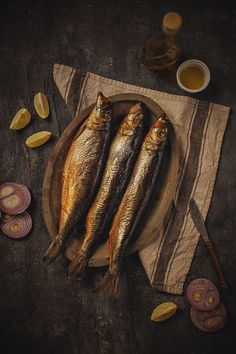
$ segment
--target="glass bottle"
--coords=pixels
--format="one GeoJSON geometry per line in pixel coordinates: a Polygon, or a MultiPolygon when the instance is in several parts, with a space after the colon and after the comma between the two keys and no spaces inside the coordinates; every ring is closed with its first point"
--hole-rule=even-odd
{"type": "Polygon", "coordinates": [[[175,36],[180,29],[182,25],[182,17],[178,13],[174,12],[169,12],[164,16],[162,24],[162,33],[156,35],[150,39],[145,47],[143,48],[141,60],[144,65],[150,69],[157,70],[161,70],[169,67],[173,65],[178,59],[181,53],[180,47],[176,41],[175,36]]]}

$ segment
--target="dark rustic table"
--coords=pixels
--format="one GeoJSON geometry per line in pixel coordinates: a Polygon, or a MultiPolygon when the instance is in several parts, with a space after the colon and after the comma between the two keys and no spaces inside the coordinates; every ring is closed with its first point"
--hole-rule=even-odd
{"type": "MultiPolygon", "coordinates": [[[[235,239],[236,219],[236,187],[235,183],[236,163],[235,137],[236,133],[236,77],[235,73],[236,53],[236,9],[225,1],[188,0],[182,1],[106,1],[100,2],[95,0],[59,1],[6,1],[1,5],[0,18],[0,125],[1,131],[0,146],[1,158],[0,181],[19,181],[28,185],[33,197],[30,209],[34,222],[31,235],[18,243],[0,235],[0,354],[55,354],[95,354],[99,353],[128,354],[138,353],[183,354],[236,353],[235,339],[236,329],[236,243],[235,239]],[[198,331],[191,323],[188,304],[185,296],[176,296],[160,293],[152,289],[136,254],[126,260],[127,273],[123,275],[119,297],[113,300],[92,291],[92,284],[105,270],[90,270],[88,284],[82,285],[76,281],[68,281],[65,277],[66,259],[61,255],[49,268],[42,263],[42,255],[50,243],[42,215],[41,198],[43,177],[51,149],[71,118],[52,80],[52,65],[56,62],[66,64],[126,82],[172,93],[183,94],[176,86],[174,70],[161,73],[151,72],[140,64],[140,50],[150,36],[157,31],[164,13],[175,10],[183,14],[184,24],[180,35],[183,51],[183,58],[197,58],[206,62],[211,70],[212,78],[210,86],[197,97],[202,99],[228,105],[232,108],[224,140],[221,159],[212,201],[207,220],[207,227],[214,242],[231,288],[227,293],[222,293],[222,299],[228,310],[228,323],[220,333],[208,334],[198,331]],[[26,105],[32,109],[32,97],[38,90],[49,94],[52,114],[50,122],[46,122],[33,115],[33,123],[26,130],[16,134],[8,129],[11,118],[19,108],[26,105]],[[157,324],[150,321],[151,312],[156,305],[167,300],[175,302],[179,308],[177,315],[164,323],[157,324]],[[31,151],[24,146],[25,137],[40,129],[51,129],[55,139],[41,148],[31,151]]],[[[205,277],[218,284],[203,242],[201,239],[186,283],[197,277],[205,277]]]]}

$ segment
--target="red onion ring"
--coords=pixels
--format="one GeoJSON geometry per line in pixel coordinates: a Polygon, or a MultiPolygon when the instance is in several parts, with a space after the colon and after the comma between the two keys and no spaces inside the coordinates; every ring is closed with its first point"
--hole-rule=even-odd
{"type": "Polygon", "coordinates": [[[25,237],[30,231],[32,227],[32,220],[30,214],[26,211],[21,214],[13,217],[8,222],[4,223],[1,224],[1,229],[5,235],[6,235],[11,238],[15,239],[19,239],[25,237]]]}
{"type": "Polygon", "coordinates": [[[191,305],[197,309],[201,311],[209,311],[214,309],[218,305],[220,301],[220,297],[218,289],[208,280],[206,279],[200,278],[194,280],[188,285],[187,292],[187,298],[191,305]]]}
{"type": "Polygon", "coordinates": [[[14,194],[15,189],[11,182],[7,183],[9,182],[5,183],[1,185],[0,186],[0,199],[3,199],[12,195],[13,194],[14,194]],[[7,190],[8,188],[8,192],[7,190]]]}
{"type": "Polygon", "coordinates": [[[25,211],[28,207],[31,201],[31,196],[29,191],[27,187],[24,185],[17,183],[13,183],[10,182],[0,185],[0,208],[4,213],[12,215],[16,215],[21,213],[25,211]],[[9,189],[8,193],[4,194],[4,190],[7,190],[5,189],[9,189]]]}
{"type": "Polygon", "coordinates": [[[16,216],[14,215],[6,214],[2,214],[1,223],[7,223],[8,222],[16,216]]]}
{"type": "Polygon", "coordinates": [[[210,311],[200,311],[193,307],[191,307],[190,313],[193,324],[199,329],[206,332],[212,332],[217,331],[223,328],[226,323],[227,317],[226,309],[222,303],[220,303],[216,308],[210,311]]]}

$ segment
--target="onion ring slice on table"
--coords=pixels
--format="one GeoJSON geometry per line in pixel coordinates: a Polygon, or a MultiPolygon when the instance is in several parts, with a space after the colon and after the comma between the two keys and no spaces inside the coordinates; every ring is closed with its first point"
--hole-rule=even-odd
{"type": "Polygon", "coordinates": [[[203,278],[193,280],[188,286],[187,289],[187,298],[190,304],[197,309],[201,311],[209,311],[214,309],[218,305],[220,301],[220,297],[218,289],[208,280],[203,278]]]}
{"type": "Polygon", "coordinates": [[[8,222],[16,216],[14,215],[6,214],[2,213],[1,223],[5,224],[6,223],[8,222]]]}
{"type": "Polygon", "coordinates": [[[1,229],[4,234],[11,238],[15,239],[19,239],[25,237],[30,231],[32,227],[32,219],[30,215],[27,211],[26,211],[21,214],[15,216],[7,222],[1,224],[1,229]]]}
{"type": "Polygon", "coordinates": [[[191,314],[191,319],[194,325],[199,329],[206,332],[212,332],[217,331],[223,328],[226,323],[227,317],[226,309],[222,303],[220,303],[217,307],[210,311],[200,311],[193,307],[191,307],[190,316],[191,314]]]}
{"type": "Polygon", "coordinates": [[[31,201],[31,196],[29,191],[27,187],[24,185],[18,183],[14,183],[8,182],[1,185],[0,186],[0,208],[4,213],[12,215],[16,215],[21,213],[25,211],[28,207],[31,201]]]}

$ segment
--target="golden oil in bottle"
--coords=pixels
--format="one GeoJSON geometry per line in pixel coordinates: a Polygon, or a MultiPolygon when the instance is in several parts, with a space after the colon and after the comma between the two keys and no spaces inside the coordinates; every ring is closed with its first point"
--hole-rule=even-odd
{"type": "Polygon", "coordinates": [[[141,60],[144,65],[150,69],[157,70],[161,70],[169,67],[173,65],[178,59],[180,55],[181,51],[180,47],[177,42],[175,36],[180,29],[182,25],[182,17],[177,13],[173,12],[169,12],[164,16],[162,24],[162,31],[151,38],[143,49],[142,54],[141,60]]]}

